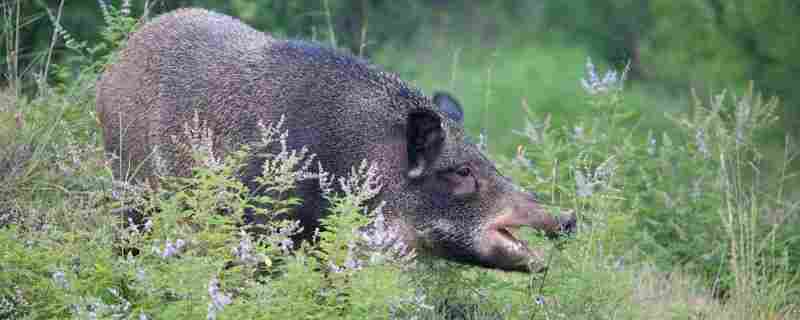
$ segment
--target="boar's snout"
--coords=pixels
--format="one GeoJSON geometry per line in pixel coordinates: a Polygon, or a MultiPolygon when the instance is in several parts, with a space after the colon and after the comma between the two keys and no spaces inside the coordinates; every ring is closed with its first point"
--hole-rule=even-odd
{"type": "Polygon", "coordinates": [[[526,227],[544,231],[547,237],[552,239],[565,234],[573,233],[576,228],[576,218],[574,214],[564,216],[554,217],[547,213],[536,201],[532,196],[522,193],[516,193],[511,200],[511,204],[502,209],[498,214],[483,227],[478,246],[480,258],[485,265],[505,270],[527,272],[541,272],[545,269],[543,252],[530,248],[526,241],[518,239],[514,234],[516,230],[526,227]]]}

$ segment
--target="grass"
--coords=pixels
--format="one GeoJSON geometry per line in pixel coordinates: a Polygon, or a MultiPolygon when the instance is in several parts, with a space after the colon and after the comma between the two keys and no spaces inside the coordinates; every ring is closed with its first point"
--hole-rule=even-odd
{"type": "MultiPolygon", "coordinates": [[[[377,53],[374,60],[385,65],[430,93],[441,90],[451,91],[466,107],[465,126],[476,134],[483,130],[494,142],[489,148],[494,152],[511,153],[524,141],[509,128],[522,128],[526,122],[519,116],[525,112],[523,104],[535,112],[551,114],[554,126],[563,126],[579,117],[587,108],[588,95],[581,91],[576,92],[578,81],[584,74],[583,67],[589,54],[586,49],[547,43],[526,46],[513,46],[494,48],[465,48],[448,46],[403,50],[391,47],[377,53]]],[[[634,83],[627,91],[623,107],[637,114],[638,126],[645,134],[647,129],[662,131],[674,128],[660,113],[667,112],[673,113],[686,109],[675,102],[677,97],[645,84],[634,83]],[[660,112],[642,112],[645,107],[660,112]]]]}
{"type": "MultiPolygon", "coordinates": [[[[282,198],[253,197],[233,174],[246,158],[246,150],[215,159],[200,139],[191,146],[198,156],[193,178],[163,180],[160,190],[124,185],[112,179],[93,112],[93,80],[137,21],[110,6],[102,44],[83,44],[75,38],[69,48],[80,53],[78,74],[57,63],[46,67],[55,81],[28,98],[9,87],[0,91],[0,249],[0,319],[98,318],[179,319],[189,318],[516,319],[792,319],[800,312],[797,279],[797,206],[785,189],[793,174],[789,170],[796,149],[789,140],[779,166],[766,165],[756,136],[775,121],[775,103],[750,89],[692,101],[675,101],[667,95],[652,97],[650,88],[590,80],[584,49],[546,44],[535,47],[509,46],[494,50],[440,49],[436,51],[386,49],[375,58],[422,87],[451,89],[465,102],[467,126],[477,133],[483,128],[500,169],[542,200],[552,211],[572,210],[580,217],[578,235],[553,244],[532,233],[523,235],[532,243],[546,247],[549,272],[530,276],[463,266],[424,256],[412,259],[403,248],[395,248],[391,231],[380,224],[380,208],[365,208],[364,203],[374,195],[376,171],[367,164],[353,169],[351,180],[333,181],[307,164],[307,154],[282,150],[265,168],[261,186],[281,191],[282,198]],[[250,237],[240,226],[244,212],[260,208],[262,214],[282,215],[303,200],[290,196],[297,180],[307,178],[322,178],[323,184],[347,183],[349,193],[327,193],[332,206],[318,246],[305,246],[290,254],[285,249],[293,228],[290,219],[267,225],[264,237],[250,237]],[[134,204],[159,211],[143,229],[133,227],[113,209],[134,204]],[[580,87],[582,77],[604,90],[589,92],[580,87]],[[352,231],[371,223],[376,227],[366,235],[352,231]]],[[[282,131],[279,124],[263,124],[262,144],[279,143],[282,131]]],[[[16,26],[3,26],[4,39],[15,39],[16,26]]],[[[187,130],[204,131],[199,121],[187,125],[187,130]]],[[[27,77],[14,71],[13,80],[27,77]]]]}

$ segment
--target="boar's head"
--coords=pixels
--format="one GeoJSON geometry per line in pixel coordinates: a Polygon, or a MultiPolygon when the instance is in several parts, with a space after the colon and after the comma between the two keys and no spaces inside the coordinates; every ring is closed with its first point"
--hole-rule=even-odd
{"type": "Polygon", "coordinates": [[[408,240],[418,248],[436,255],[458,262],[511,271],[536,272],[544,268],[542,256],[539,251],[528,247],[527,243],[513,235],[516,229],[526,227],[542,230],[551,238],[574,230],[575,216],[554,217],[545,211],[531,194],[525,192],[500,173],[494,165],[465,134],[463,127],[463,112],[458,102],[446,93],[437,93],[431,101],[435,106],[410,111],[406,125],[407,143],[407,164],[402,189],[389,190],[385,195],[390,210],[400,211],[408,240]]]}

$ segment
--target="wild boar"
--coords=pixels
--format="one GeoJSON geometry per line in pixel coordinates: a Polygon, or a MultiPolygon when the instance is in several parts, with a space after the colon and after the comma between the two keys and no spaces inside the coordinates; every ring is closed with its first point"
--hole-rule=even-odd
{"type": "MultiPolygon", "coordinates": [[[[196,114],[213,131],[214,150],[228,152],[234,146],[253,143],[260,138],[259,122],[274,122],[284,116],[288,134],[288,147],[296,149],[307,146],[324,168],[338,176],[345,175],[364,158],[380,167],[384,185],[376,199],[385,203],[384,211],[388,221],[401,227],[403,240],[408,244],[451,260],[503,270],[538,271],[542,269],[540,254],[512,235],[512,228],[527,227],[543,230],[550,236],[575,227],[575,216],[552,217],[531,196],[499,173],[495,166],[464,133],[462,109],[456,100],[444,93],[429,98],[393,74],[360,58],[311,42],[277,39],[255,30],[232,17],[200,9],[181,9],[154,19],[132,35],[114,63],[107,68],[97,84],[97,112],[103,127],[106,151],[114,155],[113,170],[116,177],[142,181],[154,176],[155,158],[162,159],[169,174],[179,176],[190,175],[191,156],[177,146],[173,138],[182,134],[184,127],[196,114]]],[[[308,236],[317,228],[325,205],[318,182],[300,183],[297,193],[305,200],[295,214],[308,236]]],[[[261,172],[262,157],[253,156],[243,175],[249,186],[261,172]]]]}

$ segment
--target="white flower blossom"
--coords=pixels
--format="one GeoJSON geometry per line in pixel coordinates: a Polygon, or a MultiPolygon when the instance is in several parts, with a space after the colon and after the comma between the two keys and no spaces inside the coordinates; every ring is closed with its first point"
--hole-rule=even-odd
{"type": "Polygon", "coordinates": [[[208,292],[210,300],[208,306],[207,320],[215,320],[217,317],[217,313],[223,310],[226,305],[232,303],[232,298],[230,294],[227,294],[221,291],[219,285],[219,280],[215,277],[210,280],[208,286],[208,292]]]}
{"type": "Polygon", "coordinates": [[[616,70],[608,70],[601,80],[595,69],[595,65],[592,63],[591,58],[587,57],[586,70],[586,78],[581,78],[581,85],[586,92],[592,95],[603,94],[618,90],[622,88],[626,79],[627,74],[630,69],[630,61],[626,66],[620,75],[616,70]]]}

